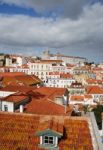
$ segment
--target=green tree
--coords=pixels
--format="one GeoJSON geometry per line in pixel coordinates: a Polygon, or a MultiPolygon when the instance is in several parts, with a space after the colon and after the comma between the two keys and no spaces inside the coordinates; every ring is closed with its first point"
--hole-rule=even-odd
{"type": "Polygon", "coordinates": [[[96,108],[93,109],[93,110],[96,120],[99,130],[100,129],[102,128],[102,119],[101,114],[103,111],[103,105],[99,105],[99,103],[96,108]]]}

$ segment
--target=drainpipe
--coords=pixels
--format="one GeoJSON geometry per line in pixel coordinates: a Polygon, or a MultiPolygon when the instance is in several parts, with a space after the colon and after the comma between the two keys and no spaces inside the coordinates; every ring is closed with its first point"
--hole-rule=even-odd
{"type": "Polygon", "coordinates": [[[63,96],[64,100],[65,110],[65,115],[67,111],[68,99],[67,101],[67,96],[63,96]]]}

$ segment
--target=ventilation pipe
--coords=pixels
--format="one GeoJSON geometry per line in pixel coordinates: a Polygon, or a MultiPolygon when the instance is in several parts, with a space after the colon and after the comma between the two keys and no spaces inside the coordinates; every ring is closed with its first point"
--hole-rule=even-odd
{"type": "Polygon", "coordinates": [[[20,104],[20,113],[23,113],[23,109],[24,109],[22,104],[21,106],[20,104]]]}

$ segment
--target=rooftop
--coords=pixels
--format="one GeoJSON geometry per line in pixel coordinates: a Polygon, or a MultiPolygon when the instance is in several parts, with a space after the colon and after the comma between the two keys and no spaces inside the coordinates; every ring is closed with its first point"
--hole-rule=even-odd
{"type": "Polygon", "coordinates": [[[44,95],[44,97],[49,99],[52,100],[57,96],[62,96],[66,94],[67,93],[68,93],[67,89],[66,88],[62,88],[50,87],[39,87],[41,88],[37,88],[37,89],[33,91],[36,92],[37,92],[43,95],[44,95]]]}
{"type": "Polygon", "coordinates": [[[26,86],[20,85],[22,86],[18,85],[8,85],[5,87],[0,89],[0,91],[4,91],[17,92],[26,92],[24,93],[31,91],[31,90],[35,90],[37,87],[30,86],[26,86]]]}
{"type": "MultiPolygon", "coordinates": [[[[59,140],[59,146],[60,150],[93,150],[91,135],[90,133],[88,121],[84,118],[76,118],[72,117],[68,118],[69,117],[65,117],[59,116],[61,117],[56,117],[56,115],[53,119],[51,116],[46,116],[48,117],[44,119],[44,121],[46,120],[47,121],[43,123],[43,116],[31,115],[24,114],[0,113],[0,114],[0,149],[5,150],[9,149],[14,150],[12,149],[19,150],[40,150],[40,148],[38,146],[39,142],[39,138],[35,135],[39,128],[37,128],[41,126],[39,125],[43,125],[42,128],[46,128],[45,123],[49,124],[48,120],[49,121],[52,119],[52,120],[56,120],[56,122],[61,122],[62,126],[60,127],[64,126],[63,137],[59,140]]],[[[55,124],[52,124],[52,128],[55,130],[57,130],[57,124],[53,123],[55,124]]],[[[62,129],[61,127],[58,132],[62,132],[63,127],[62,129]]]]}
{"type": "Polygon", "coordinates": [[[40,98],[36,99],[38,98],[32,98],[31,102],[28,104],[26,106],[25,112],[28,113],[36,114],[45,115],[59,115],[57,116],[64,115],[68,115],[70,116],[73,109],[71,108],[73,107],[67,107],[66,112],[65,111],[65,106],[57,104],[54,102],[50,100],[46,99],[43,99],[39,97],[41,96],[37,96],[40,98]]]}
{"type": "Polygon", "coordinates": [[[27,86],[35,84],[42,82],[41,81],[37,76],[33,75],[27,75],[23,73],[15,72],[17,73],[0,73],[0,76],[4,77],[3,78],[2,82],[3,81],[2,85],[3,83],[3,86],[12,85],[29,85],[27,86]]]}
{"type": "Polygon", "coordinates": [[[4,101],[17,103],[22,101],[29,98],[27,97],[29,96],[27,96],[23,94],[18,92],[18,93],[13,94],[6,97],[0,98],[0,100],[4,101]]]}
{"type": "Polygon", "coordinates": [[[103,94],[103,89],[101,87],[97,86],[88,86],[86,90],[87,90],[87,94],[103,94]]]}

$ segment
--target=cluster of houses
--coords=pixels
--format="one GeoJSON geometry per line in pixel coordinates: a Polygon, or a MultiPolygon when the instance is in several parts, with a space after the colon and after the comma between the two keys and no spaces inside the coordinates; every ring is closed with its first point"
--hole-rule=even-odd
{"type": "Polygon", "coordinates": [[[95,119],[94,114],[91,112],[85,115],[84,112],[84,106],[91,106],[89,107],[94,108],[99,104],[103,105],[103,64],[96,65],[87,63],[87,58],[65,56],[60,54],[53,55],[48,52],[50,51],[45,51],[41,59],[34,58],[28,57],[24,57],[17,55],[9,55],[7,58],[5,65],[1,65],[0,70],[0,127],[1,131],[0,136],[0,149],[31,150],[73,150],[86,150],[84,149],[93,150],[102,150],[103,147],[102,142],[95,119]]]}

